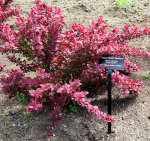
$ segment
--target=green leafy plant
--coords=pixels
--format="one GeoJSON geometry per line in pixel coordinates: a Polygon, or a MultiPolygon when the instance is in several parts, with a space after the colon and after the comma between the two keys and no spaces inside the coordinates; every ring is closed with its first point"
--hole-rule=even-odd
{"type": "Polygon", "coordinates": [[[26,101],[27,101],[27,96],[23,93],[18,92],[17,91],[16,96],[19,102],[21,102],[23,105],[22,104],[23,111],[22,112],[24,119],[25,120],[26,120],[31,116],[31,112],[25,110],[24,107],[26,105],[24,105],[26,101]]]}
{"type": "Polygon", "coordinates": [[[70,106],[69,104],[70,113],[73,114],[77,112],[76,102],[74,100],[70,106]]]}
{"type": "Polygon", "coordinates": [[[146,72],[148,73],[142,76],[145,76],[143,77],[150,78],[150,72],[146,72]]]}
{"type": "Polygon", "coordinates": [[[115,3],[117,6],[122,7],[126,9],[131,8],[129,7],[133,4],[133,0],[116,0],[115,3]]]}
{"type": "Polygon", "coordinates": [[[27,120],[30,116],[31,118],[31,112],[25,111],[27,110],[23,110],[24,120],[27,120]]]}
{"type": "Polygon", "coordinates": [[[66,107],[65,107],[64,111],[71,114],[71,115],[74,114],[78,111],[77,108],[77,103],[76,102],[69,99],[68,99],[66,103],[66,107]]]}
{"type": "Polygon", "coordinates": [[[16,96],[19,102],[25,102],[26,98],[25,94],[18,92],[17,91],[16,96]]]}

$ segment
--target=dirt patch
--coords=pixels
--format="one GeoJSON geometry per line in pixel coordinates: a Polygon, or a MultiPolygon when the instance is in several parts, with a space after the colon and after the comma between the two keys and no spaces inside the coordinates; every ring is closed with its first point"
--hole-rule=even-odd
{"type": "MultiPolygon", "coordinates": [[[[124,96],[114,88],[112,89],[113,97],[113,104],[112,113],[116,121],[112,125],[113,133],[110,135],[107,134],[107,123],[94,117],[90,114],[84,108],[78,107],[78,113],[74,115],[65,114],[62,122],[54,129],[55,134],[51,139],[46,139],[44,135],[47,130],[49,123],[49,118],[48,116],[50,112],[48,109],[42,110],[38,113],[33,113],[33,115],[26,120],[24,118],[23,109],[24,105],[22,105],[15,99],[7,100],[6,96],[2,94],[0,97],[0,141],[128,141],[150,141],[150,107],[149,109],[150,101],[150,89],[149,91],[150,84],[150,80],[142,76],[142,74],[146,74],[146,72],[150,70],[150,60],[143,58],[134,59],[141,67],[140,71],[133,73],[131,77],[140,81],[143,81],[145,85],[140,95],[136,96],[134,95],[128,96],[124,96]],[[13,116],[9,113],[10,109],[16,112],[13,116]]],[[[85,25],[89,23],[93,19],[97,19],[101,15],[109,24],[111,28],[115,26],[119,28],[123,27],[126,23],[130,25],[134,24],[143,28],[146,22],[149,27],[150,23],[150,14],[149,7],[150,3],[149,0],[135,0],[133,5],[128,9],[117,7],[113,5],[114,1],[112,0],[67,0],[52,0],[54,1],[45,0],[45,2],[51,5],[60,7],[62,10],[64,15],[67,23],[66,28],[69,28],[69,24],[73,21],[74,18],[80,19],[81,22],[85,25]]],[[[103,112],[107,112],[107,92],[105,87],[101,87],[90,93],[89,97],[91,98],[92,104],[97,105],[103,112]]],[[[20,6],[23,10],[22,14],[26,15],[34,4],[34,0],[16,0],[13,4],[14,7],[20,6]]],[[[139,40],[135,40],[129,43],[144,50],[150,49],[150,40],[147,36],[139,40]]],[[[0,63],[6,64],[11,67],[14,67],[14,64],[10,63],[4,55],[0,55],[1,60],[0,63]]],[[[13,21],[11,18],[10,21],[13,25],[13,21]]]]}

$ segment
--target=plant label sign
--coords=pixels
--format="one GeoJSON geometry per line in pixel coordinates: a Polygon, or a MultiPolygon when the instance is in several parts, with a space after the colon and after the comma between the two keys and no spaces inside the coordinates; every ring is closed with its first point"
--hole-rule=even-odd
{"type": "MultiPolygon", "coordinates": [[[[113,70],[124,70],[124,65],[125,55],[104,55],[106,56],[102,56],[99,60],[98,64],[103,65],[105,65],[105,69],[108,69],[108,114],[111,115],[111,108],[112,110],[111,105],[112,101],[111,90],[112,85],[111,82],[111,75],[113,70]]],[[[111,134],[111,124],[112,123],[108,122],[108,134],[111,134]]]]}
{"type": "Polygon", "coordinates": [[[104,56],[103,56],[99,59],[99,63],[97,64],[104,65],[105,65],[105,68],[109,70],[123,70],[124,69],[124,65],[125,55],[106,55],[104,56]]]}

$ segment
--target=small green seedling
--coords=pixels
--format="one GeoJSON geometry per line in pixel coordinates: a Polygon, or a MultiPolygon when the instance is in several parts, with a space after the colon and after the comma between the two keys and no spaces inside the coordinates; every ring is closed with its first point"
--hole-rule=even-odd
{"type": "Polygon", "coordinates": [[[17,91],[16,96],[19,102],[23,102],[24,103],[26,99],[25,94],[18,92],[17,91]]]}
{"type": "Polygon", "coordinates": [[[74,100],[73,102],[70,106],[69,104],[70,112],[72,114],[73,114],[77,112],[76,102],[74,100]]]}
{"type": "Polygon", "coordinates": [[[26,110],[23,110],[24,120],[28,120],[29,117],[31,117],[31,112],[27,112],[26,110]]]}
{"type": "Polygon", "coordinates": [[[146,72],[148,73],[142,76],[145,76],[143,77],[150,78],[150,72],[146,72]]]}
{"type": "Polygon", "coordinates": [[[69,99],[68,98],[66,106],[64,111],[71,114],[71,115],[76,113],[77,111],[77,106],[76,108],[77,104],[76,102],[69,99]]]}
{"type": "Polygon", "coordinates": [[[117,6],[122,7],[126,9],[131,8],[129,7],[133,4],[133,0],[116,0],[115,3],[117,6]]]}

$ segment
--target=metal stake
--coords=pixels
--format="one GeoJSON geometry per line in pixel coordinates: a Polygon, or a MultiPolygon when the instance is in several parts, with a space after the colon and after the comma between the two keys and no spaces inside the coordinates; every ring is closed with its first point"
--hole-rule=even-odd
{"type": "MultiPolygon", "coordinates": [[[[112,70],[108,70],[108,114],[111,115],[111,105],[112,101],[111,92],[112,83],[111,85],[111,76],[112,70]]],[[[108,134],[111,134],[111,122],[108,122],[108,134]]]]}

